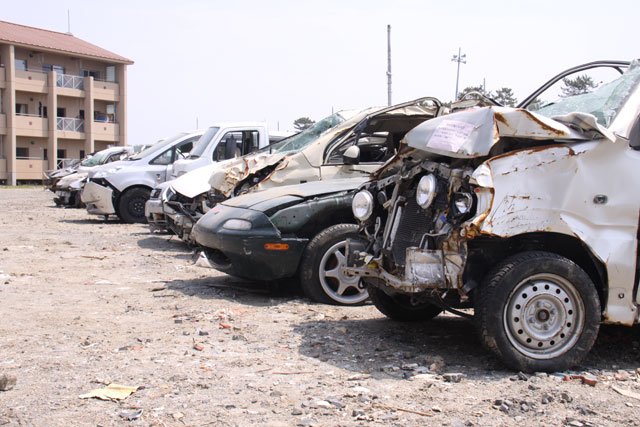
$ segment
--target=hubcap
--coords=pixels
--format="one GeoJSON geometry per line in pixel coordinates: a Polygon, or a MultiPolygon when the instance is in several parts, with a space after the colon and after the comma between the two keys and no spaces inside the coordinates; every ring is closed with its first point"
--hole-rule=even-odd
{"type": "Polygon", "coordinates": [[[583,328],[584,322],[584,305],[578,292],[572,283],[560,276],[545,273],[532,276],[519,283],[509,297],[504,310],[504,323],[508,339],[517,350],[526,356],[538,359],[548,359],[560,356],[571,349],[578,339],[583,328]]]}
{"type": "Polygon", "coordinates": [[[144,210],[146,201],[142,198],[136,198],[131,201],[129,210],[132,215],[136,217],[140,217],[144,216],[144,210]]]}
{"type": "Polygon", "coordinates": [[[341,271],[345,265],[346,259],[345,255],[346,241],[342,241],[335,244],[325,252],[321,260],[319,268],[319,277],[322,288],[327,295],[336,302],[347,305],[360,303],[364,301],[369,297],[366,288],[359,286],[361,281],[360,277],[345,274],[341,271]]]}

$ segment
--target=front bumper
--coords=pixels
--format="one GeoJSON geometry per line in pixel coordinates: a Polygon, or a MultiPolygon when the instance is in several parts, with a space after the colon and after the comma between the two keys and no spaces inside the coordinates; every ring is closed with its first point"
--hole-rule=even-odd
{"type": "Polygon", "coordinates": [[[204,247],[210,262],[216,269],[231,275],[252,280],[275,280],[294,276],[296,274],[302,253],[309,239],[290,237],[282,237],[279,232],[264,213],[248,209],[219,205],[203,216],[193,227],[193,237],[196,243],[204,247]],[[222,227],[228,219],[242,219],[252,222],[252,229],[244,231],[229,230],[222,227]],[[273,250],[264,249],[266,244],[275,244],[282,248],[286,245],[287,249],[273,250]]]}
{"type": "Polygon", "coordinates": [[[94,182],[90,181],[85,184],[81,197],[82,202],[85,203],[88,213],[98,215],[112,215],[116,213],[113,205],[113,190],[107,187],[105,187],[94,182]]]}
{"type": "Polygon", "coordinates": [[[163,204],[161,198],[155,198],[147,200],[145,204],[145,216],[150,227],[155,230],[163,230],[167,228],[167,224],[166,217],[164,213],[163,204]]]}

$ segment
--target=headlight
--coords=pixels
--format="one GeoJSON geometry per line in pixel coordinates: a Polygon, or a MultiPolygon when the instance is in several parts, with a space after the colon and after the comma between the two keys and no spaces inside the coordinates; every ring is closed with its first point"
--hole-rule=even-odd
{"type": "Polygon", "coordinates": [[[223,228],[230,230],[250,230],[252,226],[251,222],[246,220],[240,219],[229,219],[224,223],[223,228]]]}
{"type": "Polygon", "coordinates": [[[464,214],[468,213],[472,206],[473,202],[471,195],[464,193],[457,193],[454,197],[454,204],[456,209],[460,214],[464,214]]]}
{"type": "Polygon", "coordinates": [[[172,190],[171,186],[168,186],[162,190],[161,196],[160,196],[163,203],[169,201],[171,201],[173,197],[176,193],[172,190]]]}
{"type": "Polygon", "coordinates": [[[367,220],[371,216],[373,209],[373,197],[370,192],[366,190],[362,190],[355,195],[352,202],[352,210],[354,215],[358,220],[363,221],[367,220]]]}
{"type": "Polygon", "coordinates": [[[437,181],[435,176],[431,174],[424,176],[420,179],[416,192],[416,200],[418,205],[424,209],[428,208],[433,201],[437,193],[437,181]]]}

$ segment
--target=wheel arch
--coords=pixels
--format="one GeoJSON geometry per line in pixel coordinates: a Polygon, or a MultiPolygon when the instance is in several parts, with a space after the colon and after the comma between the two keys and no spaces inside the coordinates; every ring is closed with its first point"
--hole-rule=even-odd
{"type": "Polygon", "coordinates": [[[515,253],[527,251],[543,251],[553,253],[564,257],[572,261],[583,269],[591,279],[596,287],[603,312],[606,307],[608,278],[606,266],[598,259],[587,245],[575,236],[552,232],[537,232],[533,233],[527,233],[506,238],[492,237],[481,237],[469,242],[469,257],[464,276],[473,277],[484,277],[493,266],[515,253]]]}
{"type": "Polygon", "coordinates": [[[135,188],[139,188],[151,191],[153,190],[153,188],[143,184],[137,184],[126,187],[121,191],[113,191],[113,204],[115,212],[119,217],[119,205],[122,195],[135,188]]]}

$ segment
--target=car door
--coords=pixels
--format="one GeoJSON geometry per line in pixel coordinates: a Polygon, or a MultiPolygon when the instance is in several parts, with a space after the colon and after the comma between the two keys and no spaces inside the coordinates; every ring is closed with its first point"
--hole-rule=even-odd
{"type": "Polygon", "coordinates": [[[389,158],[394,154],[393,141],[393,135],[389,132],[376,132],[376,133],[364,135],[353,134],[347,138],[330,145],[325,151],[323,162],[321,169],[321,179],[333,179],[367,175],[376,170],[389,158]],[[352,146],[358,147],[359,153],[359,160],[357,164],[345,164],[344,157],[345,152],[352,146]]]}
{"type": "Polygon", "coordinates": [[[148,172],[155,179],[156,183],[160,183],[166,181],[167,177],[171,175],[173,164],[177,159],[185,157],[193,147],[194,143],[199,139],[199,136],[194,136],[184,140],[179,143],[172,146],[164,151],[149,162],[149,167],[148,172]]]}

